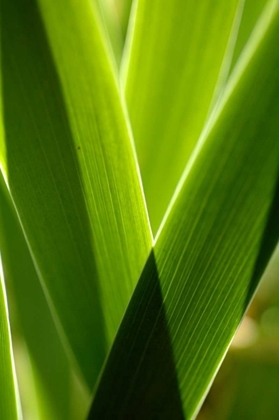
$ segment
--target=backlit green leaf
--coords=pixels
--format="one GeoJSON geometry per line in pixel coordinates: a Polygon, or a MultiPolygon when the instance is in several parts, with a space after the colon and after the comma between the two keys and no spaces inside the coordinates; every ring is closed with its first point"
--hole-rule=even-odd
{"type": "Polygon", "coordinates": [[[9,324],[8,317],[6,297],[5,294],[4,279],[1,262],[1,257],[0,260],[0,390],[1,388],[0,397],[0,419],[10,419],[12,420],[21,419],[21,412],[17,387],[14,365],[9,324]]]}
{"type": "Polygon", "coordinates": [[[272,1],[263,15],[261,29],[253,40],[231,78],[218,109],[204,131],[185,171],[156,240],[154,248],[136,289],[123,321],[96,392],[89,419],[110,419],[116,413],[121,418],[185,418],[190,419],[194,418],[218,369],[233,336],[253,295],[268,261],[278,241],[279,233],[278,217],[279,199],[279,121],[278,117],[279,109],[279,51],[276,47],[279,34],[279,1],[272,1]]]}
{"type": "MultiPolygon", "coordinates": [[[[65,420],[65,418],[75,420],[71,415],[72,409],[70,395],[72,369],[70,367],[47,303],[36,272],[20,226],[3,179],[0,173],[0,227],[0,245],[7,289],[8,298],[16,307],[17,321],[22,332],[30,354],[31,364],[35,378],[36,392],[40,409],[41,419],[65,420]]],[[[26,387],[26,380],[22,386],[26,387]]]]}
{"type": "Polygon", "coordinates": [[[232,70],[249,39],[253,35],[253,31],[260,16],[264,8],[267,4],[269,0],[245,0],[243,10],[241,22],[233,56],[231,66],[232,70]]]}
{"type": "Polygon", "coordinates": [[[156,232],[172,196],[173,192],[201,132],[209,112],[228,70],[243,7],[243,0],[204,0],[196,2],[189,0],[168,0],[163,3],[159,0],[139,0],[137,3],[134,30],[130,32],[131,40],[123,65],[123,74],[126,98],[136,145],[152,227],[156,232]]]}
{"type": "Polygon", "coordinates": [[[4,0],[2,6],[2,99],[4,134],[1,151],[1,165],[22,224],[36,265],[50,302],[75,357],[89,386],[93,385],[151,247],[151,236],[129,132],[119,96],[117,84],[101,34],[94,6],[90,0],[76,0],[55,2],[28,0],[4,0]]]}

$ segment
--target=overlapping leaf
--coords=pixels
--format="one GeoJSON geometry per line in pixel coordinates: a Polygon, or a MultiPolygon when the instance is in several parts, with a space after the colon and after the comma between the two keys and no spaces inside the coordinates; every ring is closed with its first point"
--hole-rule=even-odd
{"type": "Polygon", "coordinates": [[[136,3],[132,0],[117,0],[116,2],[120,21],[122,30],[123,38],[126,39],[130,18],[131,16],[131,12],[133,8],[133,4],[136,3]]]}
{"type": "Polygon", "coordinates": [[[108,36],[118,67],[120,66],[122,59],[122,55],[125,42],[129,19],[130,15],[130,11],[132,6],[132,0],[98,0],[97,5],[98,3],[101,18],[103,22],[104,28],[108,36]]]}
{"type": "Polygon", "coordinates": [[[109,45],[111,45],[112,52],[116,63],[117,68],[119,68],[121,61],[124,43],[124,40],[122,32],[121,26],[118,15],[116,9],[116,5],[109,0],[98,0],[96,3],[98,7],[99,11],[100,18],[103,24],[104,32],[107,36],[109,45]]]}
{"type": "Polygon", "coordinates": [[[123,65],[125,92],[139,159],[152,227],[156,233],[178,181],[196,143],[212,105],[217,97],[229,67],[243,6],[243,1],[234,0],[226,1],[218,0],[193,2],[189,0],[167,0],[163,5],[161,1],[138,0],[137,4],[134,29],[130,31],[131,41],[123,65]]]}
{"type": "MultiPolygon", "coordinates": [[[[42,289],[21,229],[4,182],[0,173],[0,245],[8,295],[8,299],[16,306],[17,322],[27,345],[35,378],[36,392],[41,415],[40,419],[53,419],[60,420],[73,418],[71,414],[74,408],[70,397],[70,389],[72,385],[72,370],[69,365],[68,361],[42,289]]],[[[24,380],[24,388],[27,386],[24,380]]]]}
{"type": "Polygon", "coordinates": [[[255,290],[264,269],[278,241],[279,172],[279,101],[279,51],[276,47],[279,34],[279,1],[272,1],[262,17],[261,30],[251,42],[243,59],[233,74],[219,109],[204,131],[181,180],[156,241],[154,250],[143,272],[116,339],[94,399],[89,419],[110,419],[115,412],[121,418],[193,418],[203,400],[255,290]]]}
{"type": "Polygon", "coordinates": [[[100,32],[94,6],[89,0],[56,2],[28,0],[3,0],[2,5],[2,21],[1,25],[2,61],[1,65],[4,136],[1,140],[1,164],[20,218],[36,265],[50,302],[89,386],[94,383],[151,246],[151,237],[129,133],[119,97],[117,85],[100,32]]]}
{"type": "Polygon", "coordinates": [[[231,65],[231,71],[235,65],[250,37],[252,37],[257,22],[264,8],[267,4],[269,0],[245,0],[243,10],[242,17],[236,42],[232,60],[231,65]]]}
{"type": "Polygon", "coordinates": [[[21,412],[17,387],[14,365],[11,342],[10,331],[7,308],[2,267],[0,258],[0,387],[1,391],[0,396],[0,417],[4,419],[12,419],[14,420],[21,419],[21,412]]]}

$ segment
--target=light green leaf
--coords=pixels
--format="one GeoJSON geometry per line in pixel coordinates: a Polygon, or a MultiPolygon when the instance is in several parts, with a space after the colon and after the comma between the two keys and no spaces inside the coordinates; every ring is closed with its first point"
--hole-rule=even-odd
{"type": "Polygon", "coordinates": [[[156,232],[166,210],[174,190],[201,132],[210,110],[216,98],[228,70],[242,11],[243,1],[204,0],[197,2],[181,0],[168,0],[163,3],[159,0],[137,0],[134,30],[131,29],[131,44],[123,64],[123,77],[128,108],[136,144],[146,197],[153,231],[156,232]]]}
{"type": "Polygon", "coordinates": [[[133,6],[133,4],[137,1],[131,0],[116,0],[117,9],[118,9],[119,18],[121,25],[123,37],[125,40],[127,32],[130,18],[131,10],[133,6]]]}
{"type": "Polygon", "coordinates": [[[122,56],[124,47],[130,14],[131,7],[133,2],[132,0],[99,0],[96,2],[99,9],[101,18],[108,40],[111,45],[112,49],[116,62],[118,68],[119,68],[122,60],[122,56]]]}
{"type": "Polygon", "coordinates": [[[2,6],[2,100],[4,128],[4,146],[1,151],[2,166],[34,260],[53,310],[59,321],[76,359],[89,386],[93,385],[151,247],[151,236],[132,146],[116,82],[100,32],[94,7],[89,0],[76,0],[55,2],[28,0],[4,0],[2,6]]]}
{"type": "Polygon", "coordinates": [[[279,121],[278,117],[279,107],[279,51],[276,47],[279,34],[279,4],[277,0],[269,5],[274,14],[269,24],[270,10],[263,16],[261,30],[254,39],[229,83],[219,108],[205,130],[185,171],[155,243],[154,251],[146,265],[120,328],[96,392],[89,419],[110,419],[117,413],[119,418],[154,418],[167,419],[194,418],[220,365],[232,338],[254,293],[266,265],[278,241],[279,233],[278,217],[279,199],[279,121]]]}
{"type": "Polygon", "coordinates": [[[119,68],[121,62],[124,43],[124,40],[122,32],[121,26],[115,4],[113,0],[97,0],[96,4],[97,4],[99,11],[101,20],[103,24],[104,31],[106,34],[108,42],[110,45],[113,53],[117,68],[119,68]]]}
{"type": "Polygon", "coordinates": [[[21,419],[21,411],[17,386],[14,364],[8,316],[8,311],[5,292],[3,270],[2,272],[1,253],[0,256],[0,390],[1,388],[0,397],[0,419],[10,419],[12,420],[21,419]]]}
{"type": "Polygon", "coordinates": [[[253,31],[260,16],[264,8],[267,4],[269,0],[245,0],[243,10],[242,17],[239,29],[239,31],[235,47],[231,64],[231,70],[233,69],[242,52],[250,37],[253,36],[253,31]]]}

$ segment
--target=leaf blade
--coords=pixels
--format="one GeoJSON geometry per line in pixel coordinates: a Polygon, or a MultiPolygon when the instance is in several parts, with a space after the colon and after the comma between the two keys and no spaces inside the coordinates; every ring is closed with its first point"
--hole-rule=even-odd
{"type": "Polygon", "coordinates": [[[196,4],[190,1],[169,1],[164,3],[164,13],[160,1],[149,2],[144,0],[139,0],[135,9],[135,22],[130,46],[123,64],[123,74],[125,94],[138,154],[150,218],[154,233],[156,233],[171,198],[174,190],[201,132],[211,107],[213,98],[220,75],[220,69],[226,57],[227,46],[233,34],[237,30],[243,2],[234,0],[225,3],[221,1],[203,2],[196,4]]]}
{"type": "Polygon", "coordinates": [[[204,134],[204,139],[197,150],[196,157],[186,171],[155,244],[153,262],[143,273],[124,318],[93,401],[89,419],[95,419],[102,415],[107,418],[118,410],[122,413],[142,418],[151,406],[160,408],[163,418],[168,418],[168,411],[175,403],[174,395],[166,392],[162,402],[162,393],[176,376],[185,418],[190,419],[195,417],[256,288],[262,273],[278,241],[279,233],[278,219],[279,193],[279,182],[278,105],[279,80],[278,73],[279,53],[275,54],[273,47],[279,32],[279,2],[270,2],[275,11],[271,23],[267,19],[261,36],[251,47],[250,52],[224,98],[216,119],[204,134]],[[148,396],[159,383],[162,388],[151,404],[148,396]],[[170,359],[175,368],[171,373],[165,368],[164,357],[170,359]],[[162,328],[162,324],[167,323],[167,333],[158,338],[155,333],[162,328]],[[145,331],[144,326],[151,312],[153,328],[145,331]],[[161,303],[155,305],[158,287],[161,295],[161,303]],[[146,389],[139,394],[137,389],[141,389],[143,381],[146,389]],[[124,392],[128,397],[122,401],[119,395],[124,392]],[[152,366],[148,358],[155,353],[152,366]],[[145,380],[148,371],[150,381],[145,380]]]}
{"type": "MultiPolygon", "coordinates": [[[[1,206],[0,221],[1,226],[0,237],[0,247],[2,255],[8,299],[16,308],[16,320],[28,348],[32,369],[35,374],[35,385],[41,419],[55,418],[56,419],[71,418],[70,388],[72,371],[48,305],[32,260],[16,214],[3,178],[0,173],[0,202],[1,206]]],[[[23,412],[24,410],[24,399],[23,401],[23,412]]],[[[20,382],[19,387],[21,392],[20,382]]]]}
{"type": "Polygon", "coordinates": [[[89,385],[93,385],[151,245],[151,235],[128,129],[112,67],[102,40],[93,6],[86,0],[82,2],[72,1],[68,4],[28,1],[17,0],[12,3],[5,1],[3,5],[3,14],[8,17],[2,24],[2,41],[3,113],[5,134],[6,159],[2,158],[3,166],[7,166],[6,178],[41,278],[55,314],[59,319],[76,358],[89,385]]]}
{"type": "Polygon", "coordinates": [[[4,278],[2,268],[1,258],[0,261],[0,314],[1,312],[0,321],[0,384],[1,388],[0,409],[1,418],[21,419],[21,411],[17,386],[14,364],[9,323],[7,305],[5,293],[4,278]]]}
{"type": "Polygon", "coordinates": [[[231,65],[231,71],[239,58],[240,55],[248,41],[250,36],[252,36],[253,31],[260,16],[268,2],[267,0],[260,0],[256,2],[252,2],[251,0],[246,0],[244,5],[242,18],[236,43],[231,65]]]}

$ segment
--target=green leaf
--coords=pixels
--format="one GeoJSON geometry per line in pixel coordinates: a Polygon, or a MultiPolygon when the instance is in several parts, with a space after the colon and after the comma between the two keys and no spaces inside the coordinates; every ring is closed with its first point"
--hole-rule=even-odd
{"type": "Polygon", "coordinates": [[[242,17],[239,29],[239,31],[235,47],[231,64],[231,70],[233,69],[249,39],[249,38],[253,36],[253,31],[260,16],[264,8],[267,4],[269,0],[245,0],[243,10],[242,17]]]}
{"type": "Polygon", "coordinates": [[[277,386],[279,378],[279,354],[278,349],[279,327],[279,247],[278,245],[262,277],[260,285],[256,292],[251,305],[239,328],[226,357],[215,379],[208,395],[197,418],[211,420],[245,419],[250,420],[267,418],[272,420],[277,418],[278,410],[277,386]]]}
{"type": "Polygon", "coordinates": [[[71,376],[72,372],[47,303],[36,272],[24,237],[2,176],[0,175],[0,223],[1,227],[0,236],[0,246],[9,300],[16,306],[17,320],[23,333],[29,352],[33,370],[36,374],[37,379],[35,383],[40,407],[41,419],[70,419],[72,408],[70,398],[71,376]]]}
{"type": "Polygon", "coordinates": [[[156,232],[166,210],[174,190],[201,132],[228,69],[241,16],[243,1],[233,0],[228,1],[216,0],[194,2],[187,0],[165,0],[163,8],[161,1],[138,0],[136,9],[135,22],[130,44],[123,65],[123,76],[127,103],[136,144],[146,197],[153,231],[156,232]]]}
{"type": "Polygon", "coordinates": [[[116,5],[109,0],[99,0],[95,3],[98,7],[105,34],[106,34],[109,45],[110,44],[117,68],[119,68],[121,62],[124,43],[124,40],[122,32],[121,26],[116,8],[116,5]]]}
{"type": "Polygon", "coordinates": [[[131,7],[132,7],[132,0],[98,0],[96,3],[99,9],[100,15],[106,35],[111,46],[116,63],[117,67],[117,74],[122,60],[122,56],[125,43],[129,20],[131,7]]]}
{"type": "Polygon", "coordinates": [[[125,39],[127,34],[129,21],[130,21],[131,10],[136,1],[130,0],[116,0],[120,23],[121,25],[123,37],[125,39]]]}
{"type": "Polygon", "coordinates": [[[87,382],[92,387],[98,374],[151,247],[151,235],[130,137],[111,63],[101,37],[94,5],[88,0],[64,0],[57,2],[27,0],[4,0],[2,6],[2,90],[4,138],[0,155],[3,170],[33,257],[51,305],[61,324],[65,339],[69,344],[87,382]]]}
{"type": "Polygon", "coordinates": [[[218,110],[204,131],[183,176],[156,240],[154,249],[140,279],[117,336],[96,392],[89,419],[110,419],[117,413],[119,418],[184,418],[194,418],[220,365],[232,338],[246,310],[279,237],[278,213],[279,203],[279,144],[278,140],[279,124],[278,116],[279,108],[279,51],[276,47],[279,34],[279,5],[277,0],[268,4],[274,13],[270,24],[270,9],[263,16],[261,30],[254,39],[231,79],[218,110]]]}
{"type": "Polygon", "coordinates": [[[21,419],[21,411],[17,386],[14,364],[8,316],[8,311],[5,292],[3,270],[2,272],[1,257],[0,259],[0,387],[1,391],[0,396],[0,418],[5,419],[21,419]]]}

